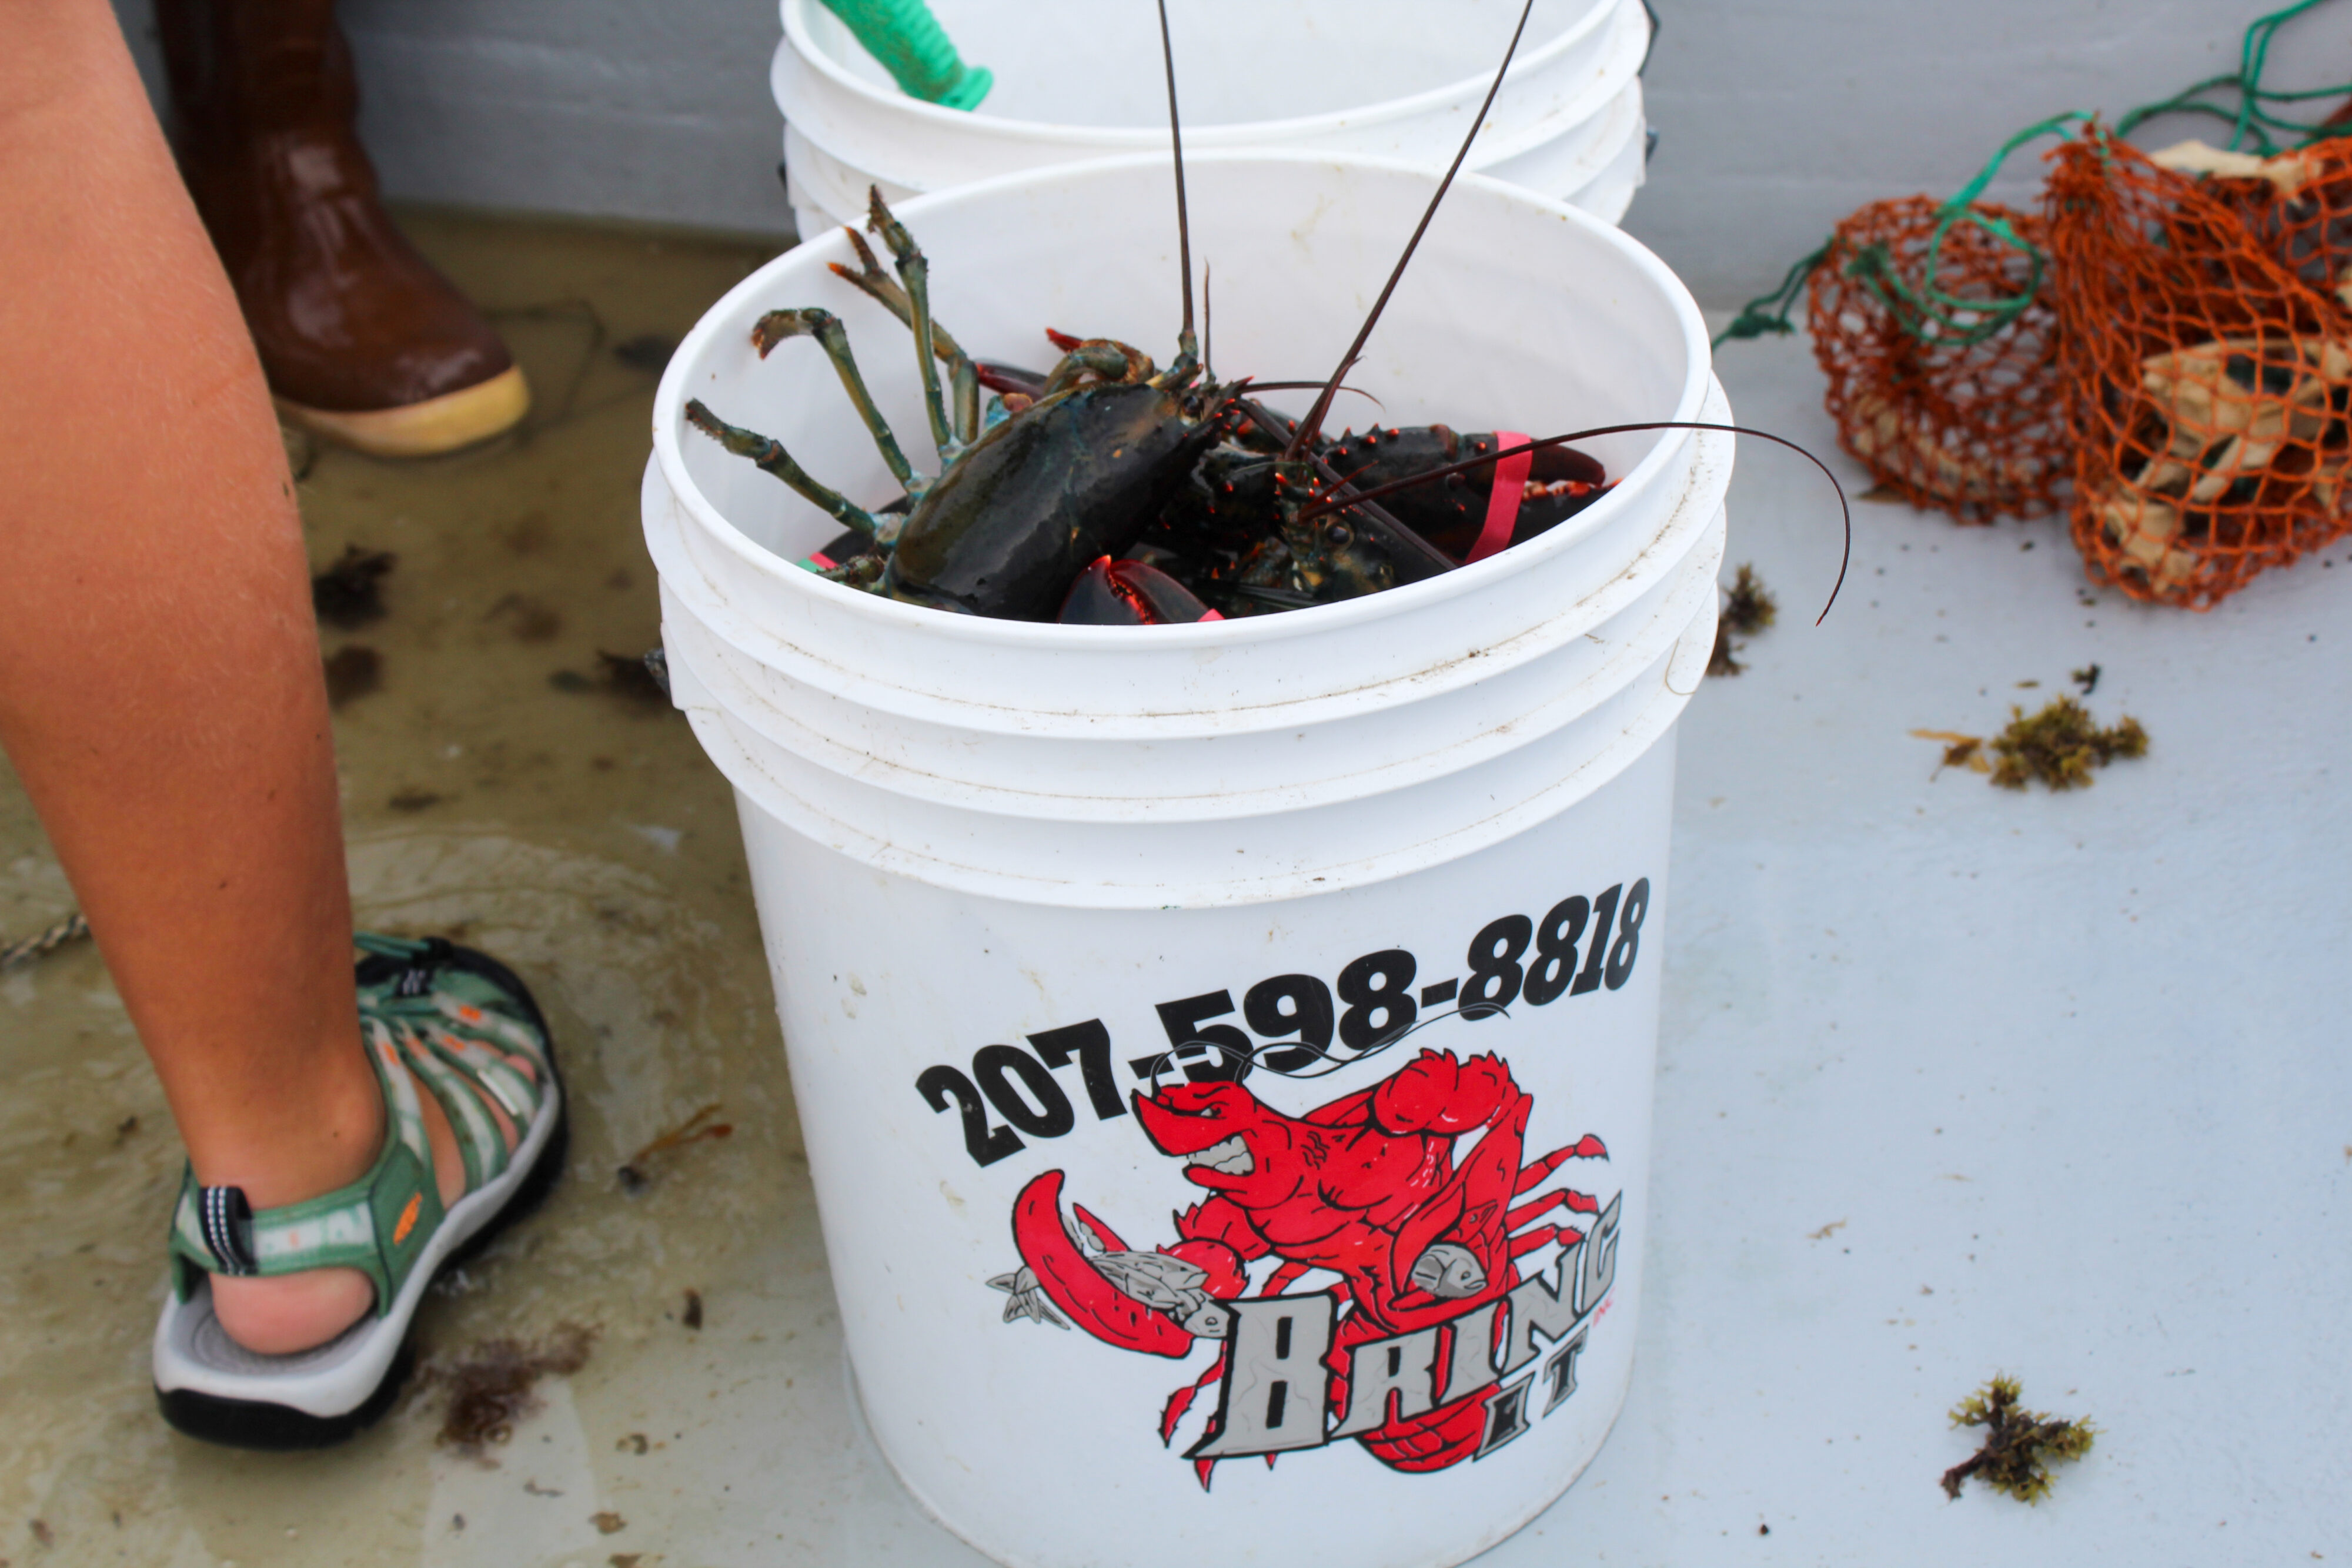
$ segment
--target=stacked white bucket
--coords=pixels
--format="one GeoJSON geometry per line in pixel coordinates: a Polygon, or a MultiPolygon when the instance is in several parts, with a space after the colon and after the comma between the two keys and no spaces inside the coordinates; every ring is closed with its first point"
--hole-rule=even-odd
{"type": "MultiPolygon", "coordinates": [[[[974,113],[928,105],[903,94],[820,0],[781,0],[784,31],[771,68],[774,96],[785,117],[784,168],[800,234],[862,221],[870,185],[892,201],[1011,172],[1165,147],[1167,130],[1155,7],[1096,0],[932,0],[931,8],[967,61],[992,68],[996,85],[974,113]]],[[[1269,148],[1395,158],[1437,171],[1450,163],[1485,94],[1519,7],[1515,0],[1186,0],[1170,8],[1189,148],[1269,148]]],[[[1642,0],[1538,0],[1521,47],[1466,167],[1566,201],[1611,223],[1621,220],[1643,178],[1647,139],[1639,72],[1651,36],[1642,0]]]]}
{"type": "MultiPolygon", "coordinates": [[[[835,310],[905,444],[928,453],[908,334],[825,268],[850,255],[837,230],[772,261],[714,308],[673,358],[658,397],[643,500],[676,701],[735,789],[852,1367],[875,1437],[912,1492],[953,1531],[1006,1563],[1183,1568],[1239,1561],[1431,1568],[1481,1552],[1558,1498],[1596,1451],[1628,1388],[1638,1307],[1676,719],[1712,649],[1730,439],[1680,430],[1591,440],[1617,488],[1555,531],[1475,565],[1388,592],[1297,612],[1180,627],[1067,627],[947,615],[837,586],[793,563],[836,532],[832,519],[683,423],[687,398],[778,438],[821,478],[871,504],[895,488],[813,342],[757,357],[749,329],[772,307],[835,310]],[[1219,1237],[1247,1262],[1247,1294],[1185,1271],[1155,1249],[1219,1237]],[[1158,1073],[1187,1113],[1181,1131],[1131,1097],[1158,1073]],[[1238,1088],[1202,1088],[1236,1049],[1258,1063],[1238,1088]],[[1047,1254],[1066,1306],[1017,1273],[1047,1254]],[[1170,1397],[1217,1369],[1167,1433],[1170,1397]],[[1418,1442],[1448,1462],[1397,1469],[1418,1442]]],[[[1449,198],[1349,383],[1382,400],[1380,422],[1549,433],[1639,419],[1727,420],[1697,309],[1663,264],[1569,204],[1471,176],[1449,198]]],[[[908,203],[941,322],[975,355],[1044,366],[1048,326],[1172,353],[1180,301],[1167,162],[1150,156],[1014,176],[908,203]]],[[[1430,193],[1432,177],[1401,164],[1276,153],[1201,153],[1189,161],[1195,262],[1216,268],[1215,372],[1286,381],[1328,372],[1430,193]]]]}

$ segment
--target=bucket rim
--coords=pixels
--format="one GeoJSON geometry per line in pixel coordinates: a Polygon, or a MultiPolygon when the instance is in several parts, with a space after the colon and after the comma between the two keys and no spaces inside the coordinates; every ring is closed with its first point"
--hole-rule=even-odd
{"type": "MultiPolygon", "coordinates": [[[[704,534],[754,571],[869,622],[952,643],[1070,651],[1136,650],[1144,638],[1170,650],[1223,651],[1399,616],[1494,584],[1599,532],[1661,479],[1668,465],[1695,449],[1700,432],[1667,430],[1607,494],[1571,519],[1528,542],[1428,579],[1340,601],[1235,620],[1138,627],[1075,626],[950,613],[829,582],[755,540],[730,521],[697,484],[685,462],[682,441],[688,381],[746,298],[770,291],[775,272],[829,246],[852,260],[836,230],[796,246],[755,269],[705,310],[672,355],[656,391],[650,423],[654,456],[675,499],[704,534]]],[[[1653,251],[1613,225],[1570,204],[1492,177],[1465,172],[1456,176],[1454,195],[1470,190],[1553,216],[1624,258],[1656,288],[1684,333],[1683,387],[1667,421],[1698,420],[1713,382],[1711,348],[1702,315],[1685,284],[1653,251]]],[[[910,198],[893,210],[911,225],[927,215],[1045,185],[1168,165],[1157,152],[1086,160],[1013,172],[910,198]]],[[[1256,148],[1213,150],[1187,157],[1188,173],[1209,168],[1269,166],[1377,172],[1433,186],[1438,177],[1410,161],[1381,156],[1256,148]]]]}
{"type": "MultiPolygon", "coordinates": [[[[1409,701],[1441,697],[1597,630],[1611,617],[1592,612],[1649,563],[1670,567],[1686,552],[1672,540],[1696,541],[1705,531],[1696,520],[1721,517],[1729,472],[1731,435],[1700,433],[1692,476],[1646,545],[1613,565],[1595,591],[1575,601],[1570,612],[1553,612],[1506,632],[1445,644],[1462,652],[1339,685],[1240,701],[1228,694],[1183,697],[1155,706],[1089,702],[1059,689],[1060,702],[978,696],[880,674],[830,647],[833,639],[748,613],[731,593],[715,588],[688,536],[689,527],[656,462],[649,457],[641,491],[646,538],[667,607],[672,598],[727,644],[783,676],[889,717],[1009,737],[1113,741],[1181,741],[1290,729],[1394,706],[1391,694],[1410,693],[1409,701]]],[[[1168,645],[1133,637],[1097,646],[1105,658],[1155,660],[1168,645]]],[[[1718,383],[1711,382],[1707,413],[1727,423],[1732,416],[1718,383]]],[[[1034,657],[1032,648],[990,650],[987,656],[1034,657]]],[[[1264,622],[1297,620],[1294,614],[1256,618],[1264,622]]],[[[1113,632],[1144,629],[1069,628],[1113,632]]],[[[1059,661],[1066,646],[1045,650],[1059,661]]]]}
{"type": "MultiPolygon", "coordinates": [[[[1343,804],[1475,769],[1597,711],[1686,641],[1703,618],[1709,651],[1727,518],[1719,504],[1701,528],[1670,530],[1694,536],[1659,571],[1611,583],[1612,612],[1591,636],[1558,637],[1547,627],[1521,638],[1534,653],[1513,660],[1508,646],[1486,651],[1507,656],[1495,672],[1467,685],[1390,683],[1386,704],[1298,701],[1282,723],[1171,725],[1168,719],[1225,718],[1214,710],[1048,727],[1008,727],[1002,712],[962,704],[954,714],[887,707],[778,670],[726,623],[727,609],[664,588],[661,613],[672,678],[727,714],[738,730],[869,791],[998,818],[1148,825],[1246,820],[1343,804]],[[1422,737],[1402,753],[1364,753],[1305,770],[1238,760],[1229,746],[1284,745],[1301,730],[1412,723],[1422,737]],[[1462,727],[1459,702],[1483,685],[1518,680],[1522,695],[1462,727]],[[1207,742],[1221,758],[1214,775],[1100,760],[1108,757],[1208,756],[1207,742]],[[964,746],[1024,755],[1020,766],[970,766],[964,746]],[[862,711],[846,726],[805,695],[845,695],[862,711]],[[1081,750],[1098,761],[1077,767],[1081,750]]],[[[1667,696],[1686,700],[1696,685],[1667,682],[1667,696]]]]}
{"type": "MultiPolygon", "coordinates": [[[[808,7],[817,0],[778,0],[786,43],[802,61],[833,86],[890,113],[907,113],[943,129],[982,122],[1004,133],[1045,142],[1093,147],[1125,144],[1143,150],[1165,143],[1167,128],[1088,126],[1015,119],[931,104],[899,91],[887,91],[855,75],[814,44],[807,21],[808,7]]],[[[1485,73],[1404,97],[1318,115],[1185,127],[1188,148],[1244,147],[1277,140],[1294,140],[1384,124],[1483,94],[1492,74],[1485,73]]],[[[1515,57],[1504,79],[1507,82],[1551,63],[1555,57],[1579,47],[1640,0],[1596,0],[1573,26],[1536,49],[1515,57]]]]}
{"type": "MultiPolygon", "coordinates": [[[[788,41],[780,39],[770,68],[772,92],[786,117],[783,131],[786,164],[795,169],[793,143],[852,170],[903,198],[996,176],[1005,172],[1122,155],[1132,148],[1096,146],[1080,148],[1073,157],[1066,142],[1007,136],[998,139],[964,137],[965,151],[981,151],[939,178],[920,176],[904,162],[901,138],[877,138],[871,143],[840,134],[840,120],[826,112],[794,113],[798,95],[784,84],[802,67],[788,41]],[[985,165],[967,172],[967,163],[985,165]]],[[[1482,131],[1463,170],[1491,174],[1537,189],[1553,188],[1501,170],[1505,167],[1580,138],[1585,146],[1615,138],[1613,151],[1621,152],[1627,140],[1619,125],[1629,110],[1637,122],[1643,118],[1643,90],[1637,67],[1648,40],[1647,20],[1636,6],[1617,30],[1628,34],[1622,47],[1613,42],[1594,75],[1609,90],[1559,98],[1536,120],[1513,131],[1482,131]]],[[[1211,141],[1210,148],[1249,145],[1347,155],[1360,146],[1357,137],[1381,127],[1349,124],[1328,138],[1319,135],[1246,143],[1211,141]]],[[[863,221],[841,218],[821,201],[817,204],[826,223],[863,221]]],[[[1451,142],[1441,159],[1421,161],[1434,169],[1451,158],[1451,142]]],[[[1574,200],[1581,186],[1558,191],[1562,199],[1574,200]]],[[[1365,156],[1407,156],[1371,150],[1365,156]]]]}

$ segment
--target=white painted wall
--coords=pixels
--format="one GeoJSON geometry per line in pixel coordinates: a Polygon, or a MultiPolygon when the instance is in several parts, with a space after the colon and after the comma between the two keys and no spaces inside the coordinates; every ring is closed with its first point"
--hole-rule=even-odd
{"type": "MultiPolygon", "coordinates": [[[[2287,0],[1654,0],[1665,20],[1647,74],[1650,116],[1661,137],[1649,177],[1624,225],[1666,257],[1708,305],[1728,304],[1769,287],[1842,216],[1870,200],[1923,191],[1947,197],[1969,179],[2010,134],[2069,109],[2119,113],[2235,67],[2243,27],[2287,0]]],[[[2352,4],[2336,0],[2290,25],[2272,52],[2273,86],[2315,86],[2352,80],[2352,4]]],[[[2011,160],[2013,174],[1989,193],[1996,199],[2032,202],[2044,143],[2011,160]]],[[[2213,132],[2211,122],[2168,119],[2138,133],[2144,147],[2213,132]]]]}
{"type": "MultiPolygon", "coordinates": [[[[2233,66],[2243,26],[2282,0],[1655,0],[1665,21],[1647,78],[1659,152],[1625,226],[1659,250],[1708,305],[1726,304],[1769,286],[1844,213],[1877,196],[1955,190],[2011,131],[2062,109],[2124,110],[2233,66]]],[[[782,233],[791,222],[775,175],[781,128],[765,78],[780,24],[767,0],[344,0],[364,87],[363,131],[392,193],[408,198],[782,233]]],[[[2292,86],[2352,79],[2352,5],[2337,0],[2293,25],[2274,55],[2274,78],[2292,86]]],[[[136,44],[145,38],[144,0],[118,0],[136,44]]],[[[2031,162],[1994,194],[2029,195],[2031,162]]],[[[2158,129],[2158,142],[2196,131],[2179,123],[2158,129]]]]}

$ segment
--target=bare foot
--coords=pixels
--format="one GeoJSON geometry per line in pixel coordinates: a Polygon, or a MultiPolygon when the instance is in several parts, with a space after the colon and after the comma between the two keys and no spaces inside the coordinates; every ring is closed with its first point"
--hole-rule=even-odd
{"type": "MultiPolygon", "coordinates": [[[[374,1307],[374,1290],[367,1275],[354,1269],[334,1267],[273,1278],[211,1276],[214,1311],[228,1336],[244,1348],[260,1354],[289,1354],[328,1343],[366,1315],[374,1307]]],[[[425,1085],[412,1073],[432,1155],[436,1187],[446,1208],[467,1191],[464,1158],[444,1108],[425,1085]]],[[[519,1131],[499,1105],[476,1089],[509,1153],[518,1145],[519,1131]]],[[[507,1061],[528,1079],[537,1081],[537,1067],[526,1057],[509,1053],[507,1061]]]]}

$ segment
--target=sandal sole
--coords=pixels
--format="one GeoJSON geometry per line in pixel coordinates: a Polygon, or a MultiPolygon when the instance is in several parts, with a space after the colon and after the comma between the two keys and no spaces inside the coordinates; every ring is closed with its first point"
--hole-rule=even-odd
{"type": "MultiPolygon", "coordinates": [[[[269,1402],[236,1399],[185,1388],[155,1391],[160,1414],[169,1426],[184,1435],[216,1445],[257,1451],[301,1451],[339,1446],[380,1420],[394,1405],[415,1369],[414,1322],[380,1383],[361,1404],[343,1413],[325,1416],[269,1402]]],[[[434,1270],[434,1282],[481,1255],[500,1236],[542,1206],[562,1176],[568,1152],[570,1101],[567,1093],[544,1146],[505,1205],[434,1270]]],[[[530,991],[507,966],[472,949],[455,946],[446,962],[491,979],[518,998],[545,1043],[550,1074],[560,1092],[563,1088],[553,1038],[530,991]]]]}
{"type": "Polygon", "coordinates": [[[258,1451],[299,1451],[338,1446],[383,1416],[414,1371],[414,1347],[404,1342],[383,1382],[361,1406],[339,1416],[323,1417],[274,1404],[225,1398],[188,1389],[156,1392],[159,1411],[167,1424],[184,1434],[215,1445],[258,1451]]]}

